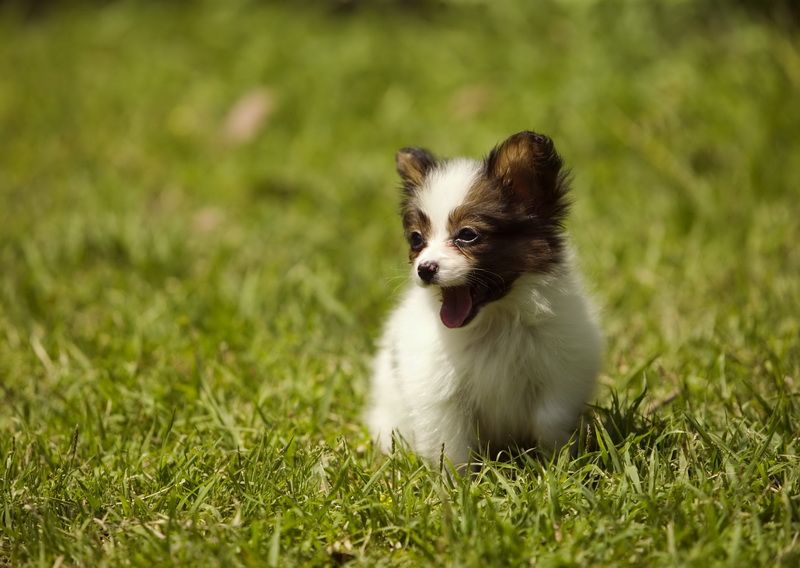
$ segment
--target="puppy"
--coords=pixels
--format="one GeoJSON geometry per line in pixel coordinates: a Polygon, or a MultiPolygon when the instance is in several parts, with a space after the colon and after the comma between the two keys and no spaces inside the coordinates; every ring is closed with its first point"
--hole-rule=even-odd
{"type": "Polygon", "coordinates": [[[391,448],[393,431],[401,436],[417,453],[435,464],[442,454],[456,466],[468,464],[473,453],[494,457],[503,450],[533,448],[554,451],[569,441],[586,402],[592,397],[601,363],[602,337],[594,312],[585,294],[566,241],[563,224],[569,207],[567,174],[550,138],[527,130],[510,136],[482,161],[463,159],[441,160],[422,148],[404,148],[396,154],[397,170],[402,181],[402,222],[408,244],[412,283],[389,318],[379,343],[366,418],[372,435],[385,452],[391,448]]]}

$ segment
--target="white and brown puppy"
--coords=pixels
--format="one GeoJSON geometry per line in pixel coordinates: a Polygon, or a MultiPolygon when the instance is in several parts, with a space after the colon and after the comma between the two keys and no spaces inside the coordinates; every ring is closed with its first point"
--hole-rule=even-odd
{"type": "Polygon", "coordinates": [[[456,466],[469,462],[472,452],[491,455],[510,448],[555,450],[570,439],[584,406],[593,394],[601,362],[602,336],[565,241],[563,223],[568,209],[567,182],[561,160],[548,136],[521,131],[497,146],[483,162],[467,159],[440,160],[424,149],[406,148],[397,153],[397,169],[403,183],[402,220],[409,246],[413,282],[386,324],[376,359],[367,419],[371,432],[385,452],[391,445],[392,432],[398,433],[419,454],[434,462],[443,453],[456,466]]]}

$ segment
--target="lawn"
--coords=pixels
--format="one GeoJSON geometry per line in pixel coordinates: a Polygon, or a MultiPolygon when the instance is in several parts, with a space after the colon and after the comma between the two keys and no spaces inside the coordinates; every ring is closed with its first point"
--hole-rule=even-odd
{"type": "Polygon", "coordinates": [[[800,26],[789,10],[771,13],[756,2],[429,2],[309,0],[292,4],[237,1],[160,4],[141,2],[36,3],[38,9],[0,3],[0,565],[396,565],[600,565],[797,566],[800,562],[800,26]],[[422,144],[443,155],[484,155],[492,145],[522,128],[549,133],[572,169],[575,206],[568,226],[590,286],[601,307],[608,346],[601,385],[580,456],[512,464],[487,462],[476,477],[450,479],[399,446],[387,459],[373,448],[361,419],[375,339],[408,274],[398,213],[394,150],[422,144]]]}

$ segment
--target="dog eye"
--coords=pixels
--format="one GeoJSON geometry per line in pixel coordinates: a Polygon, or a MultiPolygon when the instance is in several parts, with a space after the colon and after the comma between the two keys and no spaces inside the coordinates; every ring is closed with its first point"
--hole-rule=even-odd
{"type": "Polygon", "coordinates": [[[457,234],[455,240],[460,243],[465,244],[471,243],[477,240],[479,235],[474,229],[466,227],[468,228],[462,228],[457,234]]]}
{"type": "Polygon", "coordinates": [[[409,242],[412,249],[416,251],[421,249],[424,244],[424,239],[420,233],[414,230],[409,237],[409,242]]]}

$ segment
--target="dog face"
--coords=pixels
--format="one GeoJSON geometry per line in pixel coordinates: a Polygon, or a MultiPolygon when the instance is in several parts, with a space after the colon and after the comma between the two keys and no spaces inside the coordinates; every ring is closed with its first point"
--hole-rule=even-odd
{"type": "Polygon", "coordinates": [[[483,162],[461,159],[439,161],[428,151],[418,148],[405,148],[396,153],[397,169],[403,183],[402,218],[406,237],[410,247],[409,257],[412,267],[412,276],[420,285],[440,287],[442,295],[441,320],[449,328],[463,327],[475,318],[481,307],[506,295],[519,276],[526,273],[546,273],[560,262],[563,249],[563,222],[568,209],[566,174],[562,170],[562,162],[549,138],[530,132],[519,132],[493,149],[483,162]]]}

